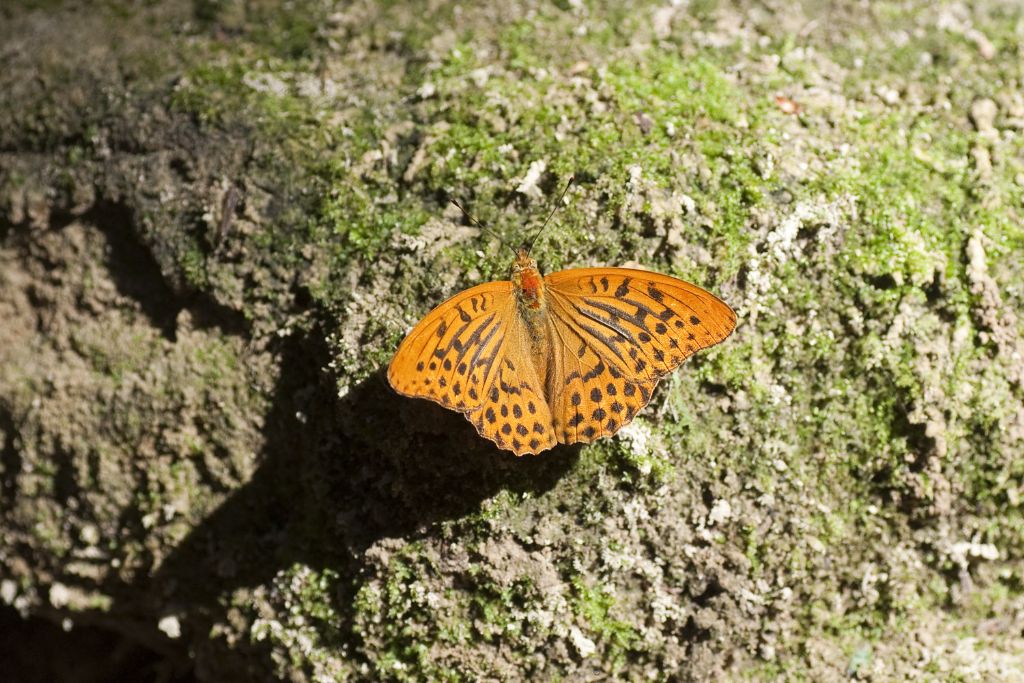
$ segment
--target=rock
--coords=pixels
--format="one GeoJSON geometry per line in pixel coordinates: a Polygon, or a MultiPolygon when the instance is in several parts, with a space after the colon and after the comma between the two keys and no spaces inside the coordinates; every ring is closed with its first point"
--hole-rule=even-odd
{"type": "MultiPolygon", "coordinates": [[[[12,2],[0,9],[0,581],[0,660],[8,680],[136,680],[153,674],[203,681],[470,680],[744,680],[791,672],[809,680],[1011,679],[1022,668],[1018,460],[1024,447],[1019,234],[1021,171],[1016,161],[1024,64],[998,55],[971,31],[1007,42],[1016,21],[1003,2],[908,4],[879,30],[870,14],[823,12],[824,3],[669,3],[641,10],[598,3],[288,3],[171,1],[121,4],[12,2]],[[512,246],[541,226],[554,188],[571,173],[577,182],[533,250],[548,270],[604,265],[659,270],[694,282],[733,306],[740,325],[726,342],[632,388],[653,393],[649,406],[614,437],[519,459],[497,451],[459,414],[393,393],[383,374],[399,338],[429,309],[466,287],[507,277],[512,246]],[[451,195],[466,203],[484,230],[447,204],[451,195]],[[786,91],[797,107],[764,96],[786,91]]],[[[680,349],[630,344],[657,326],[681,347],[700,343],[701,311],[670,317],[631,297],[685,295],[643,288],[598,299],[604,309],[579,316],[619,372],[642,373],[680,349]]]]}
{"type": "Polygon", "coordinates": [[[993,100],[986,98],[981,98],[972,103],[970,111],[970,116],[973,123],[978,132],[984,135],[996,135],[995,122],[998,112],[997,105],[993,100]]]}

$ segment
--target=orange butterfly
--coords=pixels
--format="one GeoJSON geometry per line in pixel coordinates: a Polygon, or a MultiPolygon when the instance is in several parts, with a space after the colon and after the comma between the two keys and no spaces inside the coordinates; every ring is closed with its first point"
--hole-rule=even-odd
{"type": "Polygon", "coordinates": [[[464,414],[484,437],[517,455],[541,453],[559,443],[588,443],[617,432],[647,404],[658,381],[695,352],[723,341],[735,328],[736,315],[726,303],[695,285],[659,273],[623,268],[570,269],[542,277],[526,246],[518,250],[509,281],[488,282],[457,294],[428,313],[403,340],[389,366],[388,381],[402,395],[429,399],[464,414]]]}

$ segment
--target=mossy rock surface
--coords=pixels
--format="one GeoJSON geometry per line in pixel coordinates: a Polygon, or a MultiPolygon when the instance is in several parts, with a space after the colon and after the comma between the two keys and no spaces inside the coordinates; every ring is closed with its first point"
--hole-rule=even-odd
{"type": "Polygon", "coordinates": [[[167,675],[210,680],[1018,680],[1024,665],[1024,13],[1016,2],[687,2],[677,3],[505,2],[21,2],[0,7],[0,532],[0,597],[9,609],[86,633],[116,633],[158,654],[167,675]],[[436,303],[476,282],[506,277],[513,246],[532,235],[570,174],[576,185],[533,251],[545,271],[602,264],[649,268],[688,279],[722,296],[740,315],[737,333],[663,382],[638,419],[614,438],[519,459],[496,450],[458,415],[392,393],[382,373],[401,336],[436,303]],[[489,228],[480,232],[447,202],[455,196],[489,228]]]}

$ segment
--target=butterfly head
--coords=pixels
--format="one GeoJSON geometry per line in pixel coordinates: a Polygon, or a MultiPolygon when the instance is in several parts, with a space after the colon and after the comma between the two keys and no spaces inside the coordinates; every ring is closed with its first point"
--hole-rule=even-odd
{"type": "Polygon", "coordinates": [[[513,264],[512,269],[513,275],[530,270],[538,270],[537,261],[530,256],[528,247],[523,246],[516,250],[516,258],[513,264]]]}

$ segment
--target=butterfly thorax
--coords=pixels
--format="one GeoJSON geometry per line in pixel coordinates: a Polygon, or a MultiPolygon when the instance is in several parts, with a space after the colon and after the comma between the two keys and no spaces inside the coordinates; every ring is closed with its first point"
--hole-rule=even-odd
{"type": "Polygon", "coordinates": [[[511,277],[521,309],[527,309],[523,312],[528,314],[531,310],[538,311],[544,307],[544,288],[543,279],[540,273],[535,260],[529,257],[528,253],[524,248],[517,251],[517,257],[512,268],[511,277]]]}

